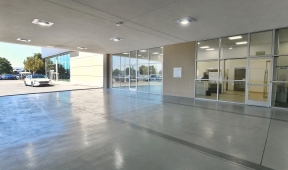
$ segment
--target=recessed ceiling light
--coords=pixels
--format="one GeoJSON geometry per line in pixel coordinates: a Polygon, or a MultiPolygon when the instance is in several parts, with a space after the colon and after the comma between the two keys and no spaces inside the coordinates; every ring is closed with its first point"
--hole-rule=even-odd
{"type": "Polygon", "coordinates": [[[211,49],[207,49],[205,50],[211,51],[216,49],[213,48],[209,48],[211,49]]]}
{"type": "Polygon", "coordinates": [[[140,54],[137,56],[142,56],[140,54]]]}
{"type": "Polygon", "coordinates": [[[28,39],[22,38],[17,38],[18,41],[26,42],[30,42],[32,40],[28,39]]]}
{"type": "Polygon", "coordinates": [[[247,41],[242,41],[244,42],[236,42],[237,45],[247,44],[247,41]]]}
{"type": "Polygon", "coordinates": [[[155,53],[151,53],[154,54],[159,54],[159,52],[153,52],[155,53]]]}
{"type": "Polygon", "coordinates": [[[233,49],[231,46],[229,49],[233,49]]]}
{"type": "Polygon", "coordinates": [[[201,42],[196,43],[199,45],[200,43],[201,42]]]}
{"type": "Polygon", "coordinates": [[[115,24],[117,25],[115,26],[119,26],[123,25],[123,22],[119,22],[115,24]]]}
{"type": "Polygon", "coordinates": [[[162,48],[163,50],[163,47],[159,47],[162,48]]]}
{"type": "Polygon", "coordinates": [[[121,53],[124,54],[130,54],[128,53],[121,53]]]}
{"type": "Polygon", "coordinates": [[[234,37],[229,37],[230,40],[241,39],[242,39],[242,36],[232,36],[234,37]]]}
{"type": "Polygon", "coordinates": [[[123,38],[114,37],[109,40],[111,40],[117,42],[123,40],[123,38]]]}
{"type": "Polygon", "coordinates": [[[209,48],[209,46],[208,46],[203,46],[199,48],[204,49],[209,48]]]}
{"type": "Polygon", "coordinates": [[[84,50],[88,49],[85,47],[76,47],[79,49],[84,50]]]}
{"type": "Polygon", "coordinates": [[[39,19],[35,19],[31,22],[34,24],[41,25],[41,26],[45,26],[49,27],[53,25],[54,23],[47,21],[39,19]]]}
{"type": "Polygon", "coordinates": [[[54,46],[45,46],[49,48],[54,48],[54,46]]]}
{"type": "Polygon", "coordinates": [[[176,22],[183,25],[186,25],[192,22],[196,22],[196,20],[190,17],[184,17],[186,18],[182,18],[174,21],[176,22]]]}
{"type": "Polygon", "coordinates": [[[147,50],[140,50],[140,52],[147,52],[147,50]]]}

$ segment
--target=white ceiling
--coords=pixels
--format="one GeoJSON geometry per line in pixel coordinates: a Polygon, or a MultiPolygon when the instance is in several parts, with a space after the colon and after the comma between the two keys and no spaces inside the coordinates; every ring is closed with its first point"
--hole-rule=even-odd
{"type": "Polygon", "coordinates": [[[87,47],[87,52],[106,53],[114,53],[160,46],[190,41],[208,39],[270,29],[288,26],[287,22],[288,12],[288,5],[287,0],[188,0],[0,0],[0,41],[4,42],[26,44],[26,43],[17,41],[16,38],[24,38],[31,39],[30,45],[43,46],[54,46],[60,48],[71,50],[77,50],[77,46],[87,47]],[[173,21],[188,16],[193,18],[198,21],[187,26],[181,26],[173,21]],[[55,23],[52,27],[46,28],[30,23],[36,18],[50,21],[55,23]],[[120,37],[125,39],[119,42],[115,42],[108,40],[113,37],[120,37]],[[125,22],[123,26],[118,27],[114,24],[121,21],[125,22]]]}

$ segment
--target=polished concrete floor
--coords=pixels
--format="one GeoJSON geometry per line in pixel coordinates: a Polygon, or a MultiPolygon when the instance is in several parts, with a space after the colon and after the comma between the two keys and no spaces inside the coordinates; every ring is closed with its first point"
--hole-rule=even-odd
{"type": "Polygon", "coordinates": [[[41,169],[50,170],[54,169],[64,170],[68,169],[91,170],[97,169],[110,170],[118,169],[133,170],[161,170],[204,170],[211,169],[215,170],[254,169],[288,169],[288,110],[282,110],[231,104],[218,102],[205,101],[176,97],[156,95],[118,90],[91,89],[89,90],[71,91],[0,97],[0,169],[6,170],[41,169]]]}

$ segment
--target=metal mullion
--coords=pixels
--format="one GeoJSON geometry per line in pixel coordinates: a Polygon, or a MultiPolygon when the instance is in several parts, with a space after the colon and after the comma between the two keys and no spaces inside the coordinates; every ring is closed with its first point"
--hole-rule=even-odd
{"type": "Polygon", "coordinates": [[[217,94],[216,99],[218,102],[219,98],[219,91],[220,77],[220,62],[221,48],[221,38],[219,38],[218,41],[219,45],[218,43],[218,69],[217,84],[217,94]]]}
{"type": "MultiPolygon", "coordinates": [[[[197,65],[198,51],[198,40],[195,45],[195,56],[194,71],[194,100],[196,97],[196,89],[197,75],[197,65]]],[[[194,101],[195,103],[195,100],[194,101]]]]}
{"type": "Polygon", "coordinates": [[[162,64],[161,62],[162,68],[162,90],[161,94],[163,95],[163,90],[164,92],[163,88],[164,90],[163,85],[163,78],[164,76],[163,75],[164,71],[163,73],[163,68],[164,54],[164,45],[162,48],[160,47],[162,50],[162,64]]]}
{"type": "Polygon", "coordinates": [[[128,54],[129,52],[129,64],[128,62],[129,68],[129,92],[131,89],[131,65],[130,58],[131,60],[130,56],[131,58],[130,52],[129,50],[128,54]]]}
{"type": "Polygon", "coordinates": [[[138,92],[138,70],[139,72],[138,67],[139,69],[138,64],[138,50],[136,50],[136,92],[138,92]]]}
{"type": "Polygon", "coordinates": [[[151,48],[147,49],[148,55],[148,80],[149,94],[150,92],[150,49],[151,48]]]}

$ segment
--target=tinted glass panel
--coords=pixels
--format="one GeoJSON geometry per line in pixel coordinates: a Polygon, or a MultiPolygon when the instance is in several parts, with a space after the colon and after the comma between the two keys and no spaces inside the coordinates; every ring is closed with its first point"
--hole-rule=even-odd
{"type": "Polygon", "coordinates": [[[248,35],[246,34],[242,35],[240,35],[223,38],[221,38],[221,58],[232,58],[247,57],[248,55],[248,43],[244,44],[237,45],[236,43],[239,42],[248,42],[248,35]]]}
{"type": "Polygon", "coordinates": [[[201,60],[214,59],[218,59],[219,57],[219,39],[212,39],[214,40],[199,41],[198,44],[198,51],[197,60],[201,60]]]}
{"type": "MultiPolygon", "coordinates": [[[[272,31],[265,31],[267,32],[252,33],[250,39],[251,39],[250,44],[250,56],[256,56],[267,55],[271,54],[272,46],[272,31]]],[[[240,43],[241,41],[237,42],[240,43]]]]}

